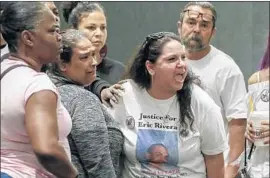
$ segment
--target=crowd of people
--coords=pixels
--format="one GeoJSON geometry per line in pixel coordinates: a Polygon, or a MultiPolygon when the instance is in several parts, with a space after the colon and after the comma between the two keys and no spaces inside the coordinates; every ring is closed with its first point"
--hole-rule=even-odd
{"type": "Polygon", "coordinates": [[[1,35],[1,177],[8,178],[156,178],[236,178],[248,176],[252,178],[269,178],[269,54],[270,32],[268,36],[268,43],[259,68],[248,80],[247,90],[242,72],[232,57],[210,44],[216,32],[217,13],[214,6],[208,2],[189,2],[180,13],[180,18],[177,24],[178,35],[171,32],[155,32],[146,36],[129,65],[125,66],[121,62],[107,57],[108,48],[106,44],[107,34],[107,19],[104,8],[99,3],[79,1],[61,2],[61,13],[69,27],[60,31],[60,18],[59,11],[53,2],[21,2],[1,2],[0,29],[1,35]],[[258,128],[249,116],[260,111],[265,112],[268,118],[262,121],[258,128]],[[256,145],[258,139],[263,139],[263,145],[256,145]]]}

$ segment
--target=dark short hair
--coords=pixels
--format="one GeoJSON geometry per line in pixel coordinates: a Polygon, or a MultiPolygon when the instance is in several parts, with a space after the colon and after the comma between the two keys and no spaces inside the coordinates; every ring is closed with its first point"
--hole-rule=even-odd
{"type": "Polygon", "coordinates": [[[44,3],[38,2],[24,2],[16,1],[18,2],[13,2],[8,4],[8,8],[5,8],[1,15],[1,32],[4,38],[8,45],[10,52],[17,52],[18,42],[21,32],[25,30],[31,30],[35,29],[39,22],[42,17],[45,8],[47,8],[44,3]]]}
{"type": "Polygon", "coordinates": [[[4,10],[5,8],[9,6],[12,2],[13,1],[0,1],[0,11],[4,10]]]}
{"type": "MultiPolygon", "coordinates": [[[[139,86],[144,89],[149,89],[151,86],[151,77],[146,68],[145,64],[148,59],[151,63],[155,63],[162,52],[163,46],[167,43],[173,40],[177,41],[181,44],[179,36],[173,33],[169,32],[157,32],[159,33],[154,33],[147,36],[145,40],[136,54],[130,65],[125,78],[131,79],[139,86]]],[[[177,92],[177,98],[181,109],[180,110],[180,136],[187,136],[189,129],[193,131],[192,127],[191,127],[194,121],[194,116],[192,112],[191,105],[192,83],[200,85],[200,80],[189,70],[184,82],[183,88],[177,92]]]]}
{"type": "Polygon", "coordinates": [[[105,14],[104,8],[98,3],[87,2],[81,1],[71,1],[67,2],[62,2],[61,6],[63,14],[63,16],[66,22],[74,28],[78,28],[80,21],[81,17],[86,13],[90,13],[95,12],[97,11],[102,12],[105,14]]]}
{"type": "Polygon", "coordinates": [[[198,1],[200,2],[194,1],[190,2],[184,7],[184,8],[180,14],[180,22],[183,22],[183,20],[185,12],[184,12],[188,7],[193,6],[198,6],[202,8],[209,9],[211,10],[213,17],[213,29],[216,25],[217,15],[217,13],[214,6],[210,2],[206,2],[198,1]]]}

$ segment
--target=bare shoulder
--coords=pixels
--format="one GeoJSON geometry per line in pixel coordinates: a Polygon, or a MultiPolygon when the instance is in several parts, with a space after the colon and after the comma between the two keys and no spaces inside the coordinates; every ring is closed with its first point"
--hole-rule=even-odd
{"type": "Polygon", "coordinates": [[[253,73],[248,80],[248,85],[254,84],[258,82],[257,80],[257,76],[259,72],[258,70],[257,72],[253,73]]]}

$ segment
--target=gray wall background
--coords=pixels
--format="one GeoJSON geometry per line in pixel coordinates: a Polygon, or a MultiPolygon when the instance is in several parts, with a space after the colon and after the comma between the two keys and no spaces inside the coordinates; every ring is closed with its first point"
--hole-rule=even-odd
{"type": "MultiPolygon", "coordinates": [[[[267,38],[269,31],[269,2],[212,2],[215,7],[218,14],[217,21],[217,31],[216,36],[212,39],[212,44],[234,58],[245,76],[245,80],[247,81],[249,76],[258,68],[259,62],[263,55],[267,42],[267,38]]],[[[130,59],[134,54],[138,45],[140,45],[146,36],[150,33],[161,31],[171,31],[177,33],[177,21],[179,20],[180,10],[182,10],[187,2],[100,2],[104,7],[106,12],[108,27],[108,37],[107,42],[109,51],[108,52],[108,56],[125,64],[127,64],[130,59]]],[[[67,26],[62,19],[62,29],[67,28],[67,26]]],[[[56,2],[57,6],[59,7],[60,2],[56,2]]]]}

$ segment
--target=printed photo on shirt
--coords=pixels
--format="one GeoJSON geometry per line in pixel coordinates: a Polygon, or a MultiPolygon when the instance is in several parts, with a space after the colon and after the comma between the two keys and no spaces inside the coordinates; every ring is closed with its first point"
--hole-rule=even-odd
{"type": "Polygon", "coordinates": [[[138,137],[136,147],[136,156],[137,160],[141,163],[141,171],[148,174],[157,175],[171,175],[179,173],[179,169],[177,166],[179,158],[178,147],[178,136],[177,131],[164,131],[149,129],[140,129],[138,132],[138,137]]]}

